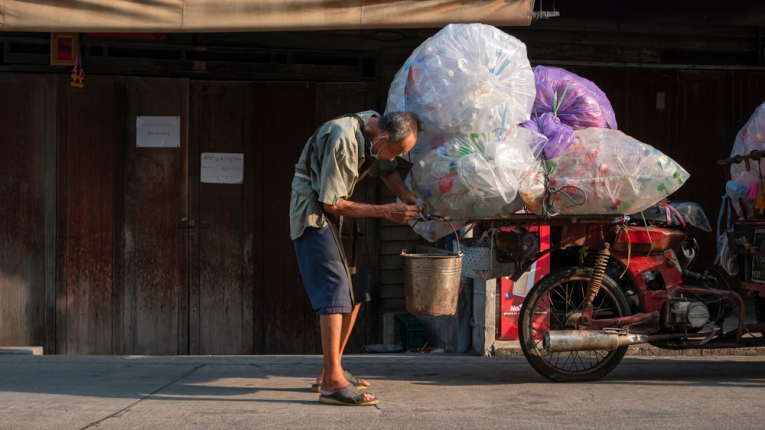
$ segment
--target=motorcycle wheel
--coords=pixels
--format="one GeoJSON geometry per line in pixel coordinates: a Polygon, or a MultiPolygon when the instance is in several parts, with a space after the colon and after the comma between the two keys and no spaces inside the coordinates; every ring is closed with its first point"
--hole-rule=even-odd
{"type": "MultiPolygon", "coordinates": [[[[574,382],[595,381],[610,373],[619,363],[627,351],[627,345],[611,351],[582,351],[550,353],[543,348],[542,340],[544,333],[550,330],[571,330],[582,311],[585,300],[585,292],[594,270],[586,267],[565,267],[552,272],[540,280],[525,299],[520,312],[519,337],[521,348],[530,365],[545,378],[555,382],[574,382]]],[[[601,288],[593,303],[593,319],[602,319],[629,316],[630,310],[623,293],[615,281],[608,276],[604,276],[601,288]]]]}

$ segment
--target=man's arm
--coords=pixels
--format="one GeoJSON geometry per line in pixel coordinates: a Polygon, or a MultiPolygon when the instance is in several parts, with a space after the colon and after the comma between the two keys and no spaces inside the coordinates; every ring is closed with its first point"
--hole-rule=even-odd
{"type": "Polygon", "coordinates": [[[417,197],[407,188],[401,176],[397,170],[393,169],[381,177],[386,185],[401,201],[410,205],[416,205],[417,201],[417,197]]]}
{"type": "Polygon", "coordinates": [[[415,206],[402,203],[393,203],[382,205],[375,205],[358,203],[346,200],[334,205],[330,205],[322,202],[325,212],[329,214],[348,217],[365,218],[369,217],[386,219],[395,222],[403,224],[409,221],[417,219],[419,215],[418,208],[415,206]]]}

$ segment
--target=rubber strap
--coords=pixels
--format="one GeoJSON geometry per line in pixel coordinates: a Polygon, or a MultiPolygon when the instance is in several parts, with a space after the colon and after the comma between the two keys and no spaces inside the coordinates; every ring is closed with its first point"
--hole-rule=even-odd
{"type": "MultiPolygon", "coordinates": [[[[721,236],[720,231],[720,225],[724,216],[726,209],[728,205],[728,196],[726,193],[722,198],[722,203],[720,211],[718,216],[717,227],[717,231],[716,238],[719,238],[721,236]]],[[[722,246],[718,239],[717,244],[717,256],[714,263],[716,266],[719,262],[721,257],[720,256],[722,250],[722,246]]],[[[730,225],[730,209],[728,209],[728,229],[730,225]]]]}

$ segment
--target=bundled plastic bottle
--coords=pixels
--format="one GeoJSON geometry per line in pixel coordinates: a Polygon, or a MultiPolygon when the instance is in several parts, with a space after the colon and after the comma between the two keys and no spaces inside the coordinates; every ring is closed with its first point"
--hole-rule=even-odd
{"type": "Polygon", "coordinates": [[[385,112],[385,114],[395,111],[406,111],[405,96],[406,85],[410,67],[415,58],[422,48],[422,44],[413,50],[413,51],[402,66],[395,75],[390,87],[385,112]]]}
{"type": "MultiPolygon", "coordinates": [[[[574,131],[575,141],[555,159],[546,161],[548,184],[561,192],[552,194],[552,206],[547,208],[549,212],[574,215],[593,214],[627,214],[639,212],[655,204],[681,187],[690,176],[681,166],[655,148],[634,139],[617,130],[594,128],[574,131]]],[[[537,169],[528,173],[520,182],[520,194],[530,211],[537,214],[544,214],[545,188],[545,169],[537,169]]]]}
{"type": "Polygon", "coordinates": [[[534,78],[527,56],[525,45],[517,39],[491,26],[479,24],[453,24],[447,26],[421,45],[398,73],[390,90],[387,110],[406,110],[418,114],[423,120],[428,131],[422,134],[412,153],[417,154],[436,145],[435,140],[445,134],[497,133],[502,134],[517,124],[529,119],[535,95],[534,78]],[[407,77],[402,106],[400,82],[404,72],[407,77]]]}
{"type": "MultiPolygon", "coordinates": [[[[731,165],[731,180],[726,185],[726,192],[730,196],[739,215],[751,218],[754,211],[754,201],[757,196],[757,187],[760,182],[760,167],[758,162],[751,162],[749,172],[743,163],[731,165]]],[[[737,134],[731,153],[731,157],[739,155],[747,155],[754,150],[765,150],[765,103],[755,109],[753,114],[745,125],[737,134]]]]}
{"type": "Polygon", "coordinates": [[[536,66],[534,70],[535,82],[537,92],[531,117],[523,126],[546,135],[549,141],[544,153],[548,159],[554,158],[568,147],[574,141],[573,130],[592,127],[618,129],[613,109],[605,94],[593,82],[560,68],[540,66],[536,66]]]}
{"type": "MultiPolygon", "coordinates": [[[[539,154],[547,141],[544,136],[521,127],[517,127],[501,137],[494,133],[446,137],[443,144],[423,152],[414,163],[411,173],[411,189],[427,206],[431,214],[449,217],[479,218],[512,214],[523,208],[523,202],[518,197],[519,180],[539,164],[539,154]]],[[[432,235],[429,239],[434,240],[444,236],[432,235]]],[[[449,234],[445,230],[437,233],[449,234]]]]}

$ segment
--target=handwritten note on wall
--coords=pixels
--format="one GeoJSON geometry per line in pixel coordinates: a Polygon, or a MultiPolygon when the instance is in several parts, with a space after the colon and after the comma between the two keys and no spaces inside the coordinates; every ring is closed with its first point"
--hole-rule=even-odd
{"type": "Polygon", "coordinates": [[[180,117],[174,116],[136,116],[136,147],[155,147],[180,148],[180,117]]]}
{"type": "Polygon", "coordinates": [[[243,154],[229,153],[202,153],[201,158],[201,166],[200,179],[202,183],[243,184],[243,154]]]}

